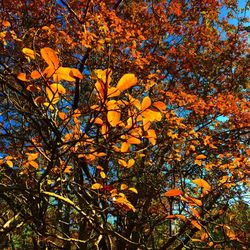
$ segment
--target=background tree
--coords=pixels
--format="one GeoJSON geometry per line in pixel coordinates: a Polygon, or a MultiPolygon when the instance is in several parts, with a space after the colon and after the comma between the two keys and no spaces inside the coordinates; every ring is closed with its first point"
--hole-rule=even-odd
{"type": "Polygon", "coordinates": [[[241,246],[247,250],[248,239],[240,217],[231,224],[238,208],[243,205],[248,209],[246,194],[249,187],[249,81],[247,36],[245,27],[247,7],[239,10],[237,1],[219,1],[215,0],[197,1],[171,0],[137,1],[64,1],[12,1],[1,1],[0,64],[0,104],[1,123],[0,145],[1,149],[0,172],[0,195],[1,205],[0,230],[1,248],[30,249],[170,249],[241,246]],[[233,18],[235,24],[230,24],[233,18]]]}

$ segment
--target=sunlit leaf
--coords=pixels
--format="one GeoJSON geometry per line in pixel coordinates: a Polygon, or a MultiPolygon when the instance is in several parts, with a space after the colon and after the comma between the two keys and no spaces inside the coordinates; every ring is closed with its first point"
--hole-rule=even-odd
{"type": "Polygon", "coordinates": [[[100,173],[101,178],[105,179],[106,178],[106,174],[102,171],[100,173]]]}
{"type": "Polygon", "coordinates": [[[135,163],[135,160],[133,159],[129,159],[128,163],[127,164],[127,168],[131,168],[135,163]]]}
{"type": "Polygon", "coordinates": [[[141,110],[145,110],[151,106],[151,101],[150,97],[146,96],[146,98],[145,96],[142,102],[141,109],[141,110]]]}
{"type": "Polygon", "coordinates": [[[201,187],[207,190],[211,190],[211,187],[205,180],[201,179],[196,179],[191,181],[199,187],[201,187]]]}
{"type": "Polygon", "coordinates": [[[121,146],[121,152],[128,152],[130,144],[126,142],[123,142],[121,146]]]}
{"type": "Polygon", "coordinates": [[[34,51],[31,49],[27,48],[23,48],[22,50],[23,54],[31,59],[35,59],[36,55],[35,51],[34,51]]]}
{"type": "Polygon", "coordinates": [[[181,191],[178,189],[170,189],[172,190],[168,190],[168,191],[164,193],[164,197],[165,196],[169,197],[182,195],[182,191],[181,191]]]}
{"type": "Polygon", "coordinates": [[[206,159],[206,156],[202,154],[201,154],[197,156],[196,155],[196,160],[201,160],[206,159]]]}
{"type": "Polygon", "coordinates": [[[6,160],[6,164],[10,167],[13,168],[13,162],[9,160],[6,160]]]}
{"type": "Polygon", "coordinates": [[[40,153],[29,153],[28,156],[28,161],[32,161],[38,158],[39,154],[40,153]]]}
{"type": "Polygon", "coordinates": [[[40,72],[36,70],[35,70],[31,72],[31,78],[35,80],[40,78],[41,76],[40,72]]]}
{"type": "Polygon", "coordinates": [[[118,90],[123,91],[130,88],[131,87],[137,84],[137,79],[134,74],[129,73],[124,75],[123,75],[119,81],[116,87],[118,90]]]}
{"type": "Polygon", "coordinates": [[[127,189],[130,190],[130,191],[135,193],[138,194],[138,192],[136,188],[130,187],[132,188],[127,189]]]}
{"type": "Polygon", "coordinates": [[[39,166],[37,162],[33,161],[29,161],[29,164],[36,169],[38,169],[39,166]]]}
{"type": "Polygon", "coordinates": [[[59,65],[59,60],[57,56],[55,51],[53,49],[46,47],[44,49],[43,47],[40,51],[42,57],[48,65],[52,67],[54,70],[58,69],[59,65]]]}
{"type": "Polygon", "coordinates": [[[22,81],[28,81],[26,77],[26,73],[19,73],[17,76],[18,79],[22,81]]]}
{"type": "Polygon", "coordinates": [[[101,189],[104,187],[99,183],[95,183],[90,187],[95,190],[101,189]]]}
{"type": "Polygon", "coordinates": [[[192,225],[200,230],[202,229],[202,226],[195,220],[191,220],[191,223],[192,225]]]}

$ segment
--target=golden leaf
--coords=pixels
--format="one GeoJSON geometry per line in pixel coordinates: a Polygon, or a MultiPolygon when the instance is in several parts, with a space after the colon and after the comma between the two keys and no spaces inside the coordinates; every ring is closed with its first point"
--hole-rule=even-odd
{"type": "Polygon", "coordinates": [[[124,74],[119,81],[116,87],[118,90],[123,91],[130,88],[131,87],[135,85],[136,85],[137,81],[137,79],[134,74],[128,73],[129,74],[124,74]]]}
{"type": "Polygon", "coordinates": [[[138,194],[138,192],[136,188],[130,187],[132,188],[127,189],[130,190],[130,191],[135,193],[138,194]]]}
{"type": "Polygon", "coordinates": [[[106,178],[106,174],[102,171],[100,173],[101,178],[105,179],[106,178]]]}
{"type": "Polygon", "coordinates": [[[146,96],[146,98],[145,96],[142,102],[141,109],[141,110],[145,110],[151,106],[151,101],[150,97],[146,96]]]}
{"type": "Polygon", "coordinates": [[[121,146],[121,152],[128,152],[130,144],[126,142],[123,142],[121,146]]]}
{"type": "Polygon", "coordinates": [[[9,167],[13,168],[13,162],[9,160],[7,160],[6,163],[9,167]]]}
{"type": "Polygon", "coordinates": [[[31,59],[35,59],[36,53],[31,49],[27,48],[23,48],[22,51],[24,55],[31,59]]]}
{"type": "Polygon", "coordinates": [[[48,65],[52,67],[54,70],[58,69],[59,65],[59,60],[57,56],[55,51],[53,49],[46,47],[44,49],[43,47],[40,51],[42,57],[48,65]]]}
{"type": "Polygon", "coordinates": [[[98,183],[95,183],[90,187],[95,190],[101,189],[104,187],[102,185],[98,183]]]}
{"type": "Polygon", "coordinates": [[[210,189],[211,191],[211,187],[205,180],[201,179],[196,179],[191,181],[198,186],[199,187],[205,188],[204,189],[209,191],[210,189]]]}
{"type": "Polygon", "coordinates": [[[28,161],[32,161],[38,158],[39,154],[40,153],[29,153],[27,154],[28,156],[28,161]]]}
{"type": "Polygon", "coordinates": [[[53,79],[55,82],[59,82],[60,80],[71,81],[75,81],[74,74],[73,76],[72,69],[68,67],[59,67],[55,72],[53,75],[53,79]]]}
{"type": "Polygon", "coordinates": [[[128,163],[127,164],[127,168],[131,168],[135,163],[135,160],[133,159],[129,159],[128,163]]]}

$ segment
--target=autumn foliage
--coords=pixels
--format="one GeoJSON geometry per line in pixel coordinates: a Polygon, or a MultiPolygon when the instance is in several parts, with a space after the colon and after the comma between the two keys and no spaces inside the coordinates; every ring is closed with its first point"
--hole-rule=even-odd
{"type": "Polygon", "coordinates": [[[151,1],[111,0],[107,1],[75,0],[21,1],[1,1],[0,14],[0,207],[0,249],[7,249],[157,249],[177,249],[241,247],[246,250],[249,245],[249,234],[241,217],[237,217],[241,206],[247,211],[250,168],[249,160],[250,152],[249,144],[250,120],[248,52],[246,19],[247,7],[240,9],[236,1],[220,0],[189,1],[179,0],[166,1],[158,0],[151,1]]]}

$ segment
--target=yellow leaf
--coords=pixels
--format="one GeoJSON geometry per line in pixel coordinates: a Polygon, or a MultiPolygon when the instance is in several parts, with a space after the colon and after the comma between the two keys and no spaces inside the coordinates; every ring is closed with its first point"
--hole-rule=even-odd
{"type": "Polygon", "coordinates": [[[55,82],[59,82],[60,80],[71,81],[75,81],[75,78],[73,76],[72,69],[67,67],[59,67],[53,75],[53,79],[55,82]]]}
{"type": "Polygon", "coordinates": [[[56,104],[59,100],[60,99],[59,96],[58,92],[54,93],[49,87],[46,87],[46,92],[47,96],[51,103],[52,104],[56,104]]]}
{"type": "Polygon", "coordinates": [[[60,84],[56,83],[54,83],[49,86],[54,93],[58,93],[57,92],[60,94],[65,94],[66,92],[65,88],[60,84]]]}
{"type": "Polygon", "coordinates": [[[112,127],[116,127],[120,122],[120,119],[121,115],[120,111],[108,111],[107,116],[108,121],[112,127]]]}
{"type": "Polygon", "coordinates": [[[155,130],[151,129],[147,130],[147,135],[148,133],[147,137],[153,146],[154,145],[156,144],[156,135],[155,130]]]}
{"type": "Polygon", "coordinates": [[[83,79],[83,75],[82,74],[78,69],[72,68],[70,72],[70,75],[76,78],[83,79]]]}
{"type": "Polygon", "coordinates": [[[150,97],[146,96],[146,98],[145,96],[142,102],[141,109],[141,110],[145,110],[151,106],[151,101],[150,97]]]}
{"type": "Polygon", "coordinates": [[[134,74],[128,73],[129,74],[124,74],[119,81],[116,87],[118,90],[123,91],[130,88],[131,87],[135,85],[136,85],[137,81],[137,79],[134,74]]]}
{"type": "Polygon", "coordinates": [[[206,190],[211,190],[211,187],[205,180],[201,179],[196,179],[191,181],[199,187],[201,187],[205,189],[206,190]]]}
{"type": "Polygon", "coordinates": [[[9,167],[13,168],[13,162],[9,160],[7,160],[6,163],[9,167]]]}
{"type": "Polygon", "coordinates": [[[120,190],[121,188],[121,190],[125,190],[129,187],[125,184],[121,184],[120,190]]]}
{"type": "Polygon", "coordinates": [[[95,190],[101,189],[104,187],[102,185],[98,183],[95,183],[90,187],[95,190]]]}
{"type": "Polygon", "coordinates": [[[55,51],[53,49],[46,47],[40,50],[42,58],[44,59],[47,64],[53,68],[54,68],[54,70],[58,69],[59,65],[59,60],[57,56],[55,51]]]}
{"type": "Polygon", "coordinates": [[[31,49],[27,48],[23,48],[22,50],[23,54],[31,59],[35,59],[36,53],[31,49]]]}
{"type": "Polygon", "coordinates": [[[35,70],[31,72],[31,78],[35,80],[40,78],[41,77],[41,73],[40,75],[39,71],[35,70]]]}
{"type": "Polygon", "coordinates": [[[106,178],[106,174],[102,171],[100,173],[101,178],[105,179],[106,178]]]}
{"type": "Polygon", "coordinates": [[[138,193],[138,192],[136,188],[132,188],[132,187],[127,190],[130,190],[132,192],[136,193],[137,195],[138,193]]]}
{"type": "Polygon", "coordinates": [[[190,145],[190,150],[195,151],[196,149],[194,145],[190,145]]]}
{"type": "Polygon", "coordinates": [[[118,163],[124,167],[127,167],[127,165],[126,161],[125,161],[121,159],[120,160],[119,158],[118,163]]]}
{"type": "Polygon", "coordinates": [[[172,190],[168,190],[168,191],[164,193],[164,197],[165,196],[169,197],[182,195],[182,191],[181,191],[177,189],[170,189],[172,190]]]}
{"type": "Polygon", "coordinates": [[[63,173],[71,173],[72,171],[72,166],[66,166],[65,171],[64,169],[63,173]]]}
{"type": "Polygon", "coordinates": [[[131,168],[135,163],[135,160],[133,159],[129,159],[128,163],[127,164],[127,168],[131,168]]]}
{"type": "Polygon", "coordinates": [[[28,81],[26,77],[26,73],[19,73],[17,76],[18,79],[22,81],[28,81]]]}

